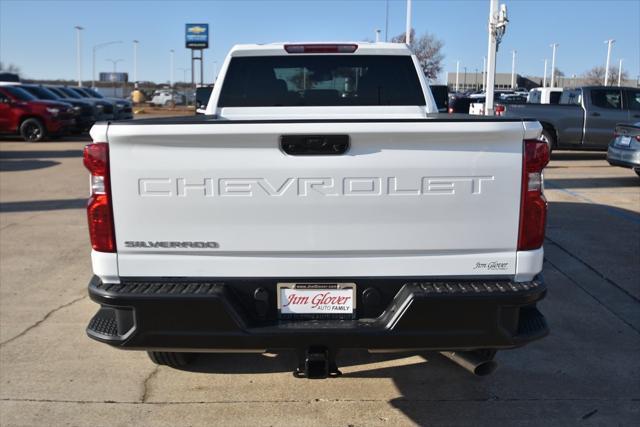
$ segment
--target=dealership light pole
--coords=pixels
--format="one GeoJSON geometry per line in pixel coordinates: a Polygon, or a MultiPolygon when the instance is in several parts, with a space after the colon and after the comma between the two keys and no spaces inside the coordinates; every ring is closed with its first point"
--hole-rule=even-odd
{"type": "Polygon", "coordinates": [[[174,51],[172,48],[170,51],[170,88],[173,88],[174,80],[174,51]]]}
{"type": "Polygon", "coordinates": [[[544,62],[544,72],[543,83],[543,87],[546,87],[547,85],[547,67],[548,61],[545,57],[544,62]]]}
{"type": "Polygon", "coordinates": [[[515,64],[517,51],[513,49],[512,54],[512,63],[511,82],[511,88],[514,89],[515,89],[516,85],[515,70],[515,64]]]}
{"type": "Polygon", "coordinates": [[[406,34],[405,38],[407,46],[408,45],[410,45],[411,41],[411,34],[412,6],[412,2],[411,0],[407,0],[406,29],[406,34]]]}
{"type": "Polygon", "coordinates": [[[118,62],[122,62],[125,60],[121,59],[112,60],[114,59],[106,59],[107,62],[111,62],[113,65],[113,73],[116,73],[117,69],[117,64],[118,62]]]}
{"type": "Polygon", "coordinates": [[[622,68],[623,58],[619,59],[619,63],[618,78],[618,87],[622,86],[621,85],[622,77],[623,66],[622,68]]]}
{"type": "Polygon", "coordinates": [[[551,75],[551,87],[555,87],[555,70],[556,54],[557,48],[559,45],[558,43],[554,43],[550,45],[552,48],[552,54],[551,75]]]}
{"type": "Polygon", "coordinates": [[[457,93],[459,90],[459,70],[460,62],[458,59],[456,62],[456,72],[455,89],[457,93]]]}
{"type": "Polygon", "coordinates": [[[380,42],[381,29],[380,31],[380,29],[376,29],[375,32],[375,41],[376,43],[380,42]]]}
{"type": "Polygon", "coordinates": [[[77,71],[78,87],[82,87],[82,73],[81,50],[81,32],[84,28],[80,26],[75,26],[76,32],[76,41],[77,53],[76,51],[77,59],[77,71]]]}
{"type": "Polygon", "coordinates": [[[133,81],[135,85],[138,82],[137,77],[137,50],[139,42],[138,40],[133,40],[133,81]]]}
{"type": "Polygon", "coordinates": [[[92,51],[92,88],[95,88],[95,70],[96,66],[95,62],[96,58],[96,51],[107,46],[115,44],[119,44],[123,42],[121,41],[109,41],[111,42],[107,42],[94,45],[92,51]]]}
{"type": "Polygon", "coordinates": [[[605,71],[605,75],[604,86],[608,86],[609,80],[609,76],[610,58],[611,54],[612,46],[615,41],[616,40],[610,39],[603,42],[608,44],[607,50],[607,54],[605,71]]]}

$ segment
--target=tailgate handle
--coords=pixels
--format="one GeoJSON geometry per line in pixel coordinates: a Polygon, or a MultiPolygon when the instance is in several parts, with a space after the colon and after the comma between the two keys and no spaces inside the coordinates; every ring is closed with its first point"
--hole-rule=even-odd
{"type": "Polygon", "coordinates": [[[341,155],[346,153],[349,148],[349,135],[282,135],[280,138],[280,146],[285,153],[291,155],[341,155]]]}

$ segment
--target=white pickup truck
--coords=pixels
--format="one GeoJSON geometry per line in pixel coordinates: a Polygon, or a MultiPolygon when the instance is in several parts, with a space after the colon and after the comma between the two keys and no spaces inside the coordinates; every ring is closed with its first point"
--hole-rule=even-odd
{"type": "Polygon", "coordinates": [[[101,306],[86,330],[90,337],[118,348],[146,350],[154,362],[176,367],[189,363],[195,353],[297,350],[300,360],[295,375],[316,378],[340,374],[334,357],[340,348],[364,348],[372,351],[437,350],[479,375],[493,370],[495,350],[518,347],[548,334],[547,324],[535,305],[547,292],[541,276],[547,204],[543,194],[542,171],[548,161],[547,144],[539,141],[540,123],[517,118],[475,117],[439,114],[417,60],[404,44],[378,43],[240,45],[233,48],[226,59],[204,115],[95,124],[91,131],[93,143],[86,146],[83,159],[92,176],[88,215],[94,276],[89,285],[89,296],[101,306]]]}

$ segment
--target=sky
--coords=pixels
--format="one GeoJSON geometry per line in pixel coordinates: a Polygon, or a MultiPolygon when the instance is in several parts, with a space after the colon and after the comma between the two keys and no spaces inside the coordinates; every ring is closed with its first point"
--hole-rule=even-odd
{"type": "MultiPolygon", "coordinates": [[[[190,68],[189,52],[184,46],[185,23],[210,23],[210,48],[205,51],[205,82],[211,82],[231,46],[238,43],[266,43],[282,41],[336,41],[375,39],[375,29],[381,29],[385,38],[386,0],[283,0],[179,1],[175,0],[115,1],[0,0],[0,62],[20,67],[23,78],[41,79],[76,78],[76,25],[82,26],[82,77],[90,81],[92,72],[92,46],[111,41],[123,41],[98,50],[96,54],[96,72],[113,71],[113,63],[107,59],[118,60],[117,71],[133,72],[133,39],[138,40],[138,79],[166,83],[170,77],[170,48],[175,50],[174,77],[183,81],[184,69],[190,68]]],[[[509,24],[498,53],[497,72],[511,72],[511,50],[517,50],[516,72],[522,75],[542,76],[546,57],[551,62],[551,43],[559,43],[556,66],[567,75],[580,75],[596,65],[604,65],[607,51],[605,40],[614,38],[611,63],[617,66],[620,57],[631,78],[639,78],[640,67],[640,0],[500,0],[508,6],[509,24]]],[[[429,32],[444,42],[444,71],[455,71],[456,60],[470,72],[482,69],[483,58],[487,52],[487,23],[490,0],[413,0],[413,25],[418,35],[429,32]]],[[[388,38],[405,31],[406,0],[388,0],[388,38]]]]}

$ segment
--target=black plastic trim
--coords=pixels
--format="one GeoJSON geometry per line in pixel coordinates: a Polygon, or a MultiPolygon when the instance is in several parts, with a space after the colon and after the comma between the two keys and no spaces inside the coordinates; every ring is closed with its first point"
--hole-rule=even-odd
{"type": "MultiPolygon", "coordinates": [[[[507,279],[489,280],[434,280],[430,278],[349,278],[357,287],[357,318],[352,320],[278,320],[273,293],[277,282],[293,280],[289,278],[207,279],[125,279],[119,284],[104,284],[95,276],[89,284],[90,297],[102,306],[97,316],[105,316],[111,309],[110,320],[116,318],[118,335],[113,335],[114,325],[98,328],[93,320],[86,331],[91,338],[119,347],[134,349],[184,349],[196,351],[223,349],[296,349],[317,345],[335,348],[404,349],[418,348],[434,350],[496,348],[514,348],[543,337],[549,330],[535,304],[546,295],[546,288],[540,276],[530,282],[515,283],[507,279]],[[366,289],[375,289],[379,294],[379,306],[367,307],[362,298],[366,289]],[[266,303],[269,310],[260,309],[266,303]]],[[[344,281],[339,278],[324,278],[324,281],[344,281]]]]}

